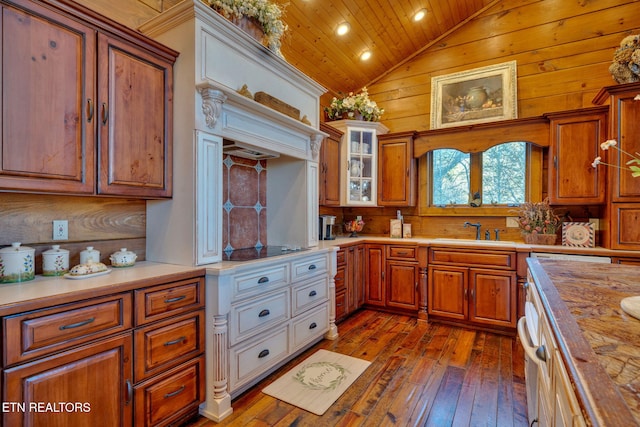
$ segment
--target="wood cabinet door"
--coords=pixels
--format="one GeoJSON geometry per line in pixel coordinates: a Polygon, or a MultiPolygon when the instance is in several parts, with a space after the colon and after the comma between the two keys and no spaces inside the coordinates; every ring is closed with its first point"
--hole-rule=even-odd
{"type": "Polygon", "coordinates": [[[0,121],[2,131],[0,160],[0,189],[5,190],[91,194],[95,192],[95,113],[95,30],[30,2],[18,1],[31,9],[33,13],[7,6],[2,7],[2,21],[0,28],[2,35],[1,59],[2,63],[2,114],[0,121]]]}
{"type": "MultiPolygon", "coordinates": [[[[616,139],[620,149],[632,154],[640,152],[640,102],[634,100],[638,93],[638,89],[622,91],[611,97],[611,121],[610,138],[616,139]]],[[[632,177],[631,171],[623,169],[610,167],[612,187],[612,202],[640,202],[640,179],[632,177]]],[[[630,157],[611,147],[608,151],[608,163],[624,166],[630,157]]]]}
{"type": "Polygon", "coordinates": [[[516,327],[516,311],[517,307],[516,294],[516,276],[515,272],[509,272],[475,269],[470,269],[469,273],[470,277],[470,303],[469,320],[480,323],[510,327],[516,327]]]}
{"type": "Polygon", "coordinates": [[[386,298],[385,291],[385,249],[384,245],[366,245],[365,258],[365,303],[371,305],[384,307],[386,298]]]}
{"type": "Polygon", "coordinates": [[[386,296],[386,306],[391,307],[408,310],[415,312],[418,308],[418,291],[417,291],[419,272],[419,267],[417,263],[393,261],[387,261],[386,268],[387,273],[386,296]]]}
{"type": "Polygon", "coordinates": [[[413,157],[413,132],[404,134],[382,135],[378,137],[378,204],[382,206],[415,206],[416,200],[417,172],[416,161],[413,157]]]}
{"type": "Polygon", "coordinates": [[[172,193],[172,64],[120,40],[100,34],[98,41],[98,95],[97,115],[99,130],[99,155],[98,194],[145,197],[170,197],[172,193]]]}
{"type": "Polygon", "coordinates": [[[110,425],[131,426],[133,418],[132,359],[132,341],[131,334],[113,337],[29,363],[7,369],[3,373],[3,401],[23,403],[28,406],[23,410],[2,413],[4,426],[30,426],[34,427],[67,426],[91,426],[110,425]],[[48,412],[45,405],[55,405],[48,412]],[[30,409],[31,405],[44,405],[30,409]]]}
{"type": "Polygon", "coordinates": [[[612,203],[610,207],[611,241],[611,249],[640,250],[640,203],[612,203]]]}
{"type": "Polygon", "coordinates": [[[549,199],[551,203],[566,204],[601,204],[605,202],[605,177],[606,169],[602,167],[594,168],[591,164],[597,156],[601,156],[600,144],[606,140],[607,132],[607,114],[608,108],[597,107],[586,112],[578,110],[560,115],[551,116],[550,124],[551,134],[549,174],[549,199]]]}
{"type": "Polygon", "coordinates": [[[446,266],[428,266],[428,311],[429,315],[433,315],[447,317],[460,320],[466,320],[468,312],[468,269],[464,267],[446,266]]]}
{"type": "Polygon", "coordinates": [[[320,205],[327,206],[340,206],[340,144],[342,133],[335,129],[322,123],[320,126],[320,130],[329,134],[323,141],[320,151],[320,159],[319,163],[320,173],[320,205]]]}

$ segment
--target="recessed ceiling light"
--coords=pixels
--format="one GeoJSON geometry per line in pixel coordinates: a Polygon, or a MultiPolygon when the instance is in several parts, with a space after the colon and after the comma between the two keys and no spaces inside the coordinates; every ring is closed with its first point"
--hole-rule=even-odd
{"type": "Polygon", "coordinates": [[[423,9],[418,10],[414,15],[413,19],[416,23],[417,22],[421,20],[426,16],[427,12],[427,10],[423,8],[423,9]]]}
{"type": "Polygon", "coordinates": [[[336,30],[337,35],[341,36],[346,34],[348,33],[350,29],[350,25],[346,22],[342,22],[344,23],[339,24],[336,30]]]}
{"type": "Polygon", "coordinates": [[[371,51],[367,50],[365,50],[365,51],[361,53],[360,58],[362,61],[366,61],[366,60],[370,59],[371,55],[372,55],[371,51]]]}

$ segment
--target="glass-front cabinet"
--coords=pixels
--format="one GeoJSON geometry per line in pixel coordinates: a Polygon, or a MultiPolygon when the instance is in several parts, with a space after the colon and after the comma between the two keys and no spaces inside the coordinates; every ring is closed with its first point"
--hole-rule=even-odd
{"type": "Polygon", "coordinates": [[[378,146],[377,135],[387,133],[389,129],[378,122],[351,120],[340,120],[328,123],[344,133],[342,137],[340,151],[340,166],[342,170],[340,174],[340,198],[342,206],[377,206],[377,166],[378,146]]]}

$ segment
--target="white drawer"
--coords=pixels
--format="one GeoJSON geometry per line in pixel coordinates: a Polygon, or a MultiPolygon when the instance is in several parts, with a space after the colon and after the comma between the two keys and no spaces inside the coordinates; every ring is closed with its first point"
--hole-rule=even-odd
{"type": "Polygon", "coordinates": [[[299,317],[301,318],[293,320],[293,326],[292,331],[293,335],[292,339],[295,351],[318,338],[328,331],[329,317],[329,312],[328,303],[326,303],[306,314],[299,317]]]}
{"type": "Polygon", "coordinates": [[[293,317],[316,305],[327,300],[328,296],[328,278],[325,274],[324,276],[294,287],[292,293],[292,307],[293,317]]]}
{"type": "Polygon", "coordinates": [[[250,343],[236,348],[232,348],[230,352],[230,371],[229,384],[230,392],[246,383],[251,381],[283,359],[288,356],[289,340],[289,328],[287,324],[268,335],[262,337],[258,340],[254,340],[250,343]]]}
{"type": "Polygon", "coordinates": [[[255,269],[245,273],[240,273],[235,275],[233,281],[233,287],[234,297],[238,298],[272,290],[289,284],[289,263],[284,263],[255,269]]]}
{"type": "Polygon", "coordinates": [[[319,256],[308,257],[292,262],[292,280],[294,281],[306,278],[317,274],[327,272],[327,254],[317,255],[319,256]]]}
{"type": "Polygon", "coordinates": [[[262,331],[269,329],[290,318],[289,288],[260,298],[252,299],[240,304],[232,304],[230,312],[229,330],[230,338],[230,344],[234,345],[241,341],[262,331]]]}

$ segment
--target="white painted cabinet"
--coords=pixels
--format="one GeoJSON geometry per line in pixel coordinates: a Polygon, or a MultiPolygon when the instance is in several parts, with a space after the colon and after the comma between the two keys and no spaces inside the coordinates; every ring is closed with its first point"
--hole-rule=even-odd
{"type": "MultiPolygon", "coordinates": [[[[378,148],[377,135],[384,134],[389,131],[383,124],[376,122],[349,120],[330,121],[331,126],[343,132],[340,148],[340,166],[342,170],[340,174],[340,194],[341,206],[377,206],[377,186],[378,148]]],[[[338,173],[338,171],[330,172],[328,173],[338,173]]]]}

